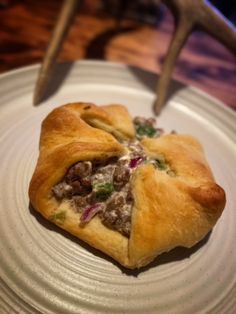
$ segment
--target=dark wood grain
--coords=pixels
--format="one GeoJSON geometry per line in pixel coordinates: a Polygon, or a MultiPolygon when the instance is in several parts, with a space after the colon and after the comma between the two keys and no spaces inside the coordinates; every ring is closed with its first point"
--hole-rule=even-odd
{"type": "MultiPolygon", "coordinates": [[[[86,1],[83,8],[78,9],[75,21],[71,28],[59,57],[59,61],[70,61],[82,59],[97,59],[121,62],[155,72],[160,72],[173,29],[173,20],[167,9],[162,9],[158,25],[152,25],[126,18],[117,27],[117,20],[111,15],[102,11],[100,0],[86,1]]],[[[23,66],[41,62],[45,52],[61,3],[55,0],[45,1],[26,0],[22,1],[5,0],[0,3],[0,73],[23,66]]],[[[182,52],[175,68],[174,77],[184,83],[193,85],[219,99],[232,108],[236,109],[236,58],[220,44],[204,33],[196,32],[189,39],[187,44],[182,52]]]]}

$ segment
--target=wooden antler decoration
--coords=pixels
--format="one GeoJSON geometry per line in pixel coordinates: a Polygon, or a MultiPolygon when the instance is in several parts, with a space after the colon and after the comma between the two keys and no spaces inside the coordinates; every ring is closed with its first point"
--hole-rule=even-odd
{"type": "Polygon", "coordinates": [[[226,22],[224,18],[206,1],[202,0],[162,0],[173,13],[175,20],[175,32],[169,47],[157,87],[157,92],[158,97],[154,105],[154,113],[159,114],[166,101],[169,86],[174,66],[182,48],[191,32],[196,29],[200,29],[204,30],[223,44],[232,52],[236,55],[236,32],[230,24],[226,22]]]}
{"type": "MultiPolygon", "coordinates": [[[[174,66],[182,48],[191,32],[198,28],[207,32],[221,42],[231,51],[236,54],[236,32],[214,8],[209,4],[207,0],[162,0],[173,13],[175,20],[175,32],[168,50],[164,64],[157,87],[156,92],[158,96],[154,106],[154,113],[159,114],[166,101],[169,86],[174,66]]],[[[51,40],[43,62],[35,89],[34,98],[34,104],[38,104],[40,102],[54,65],[56,58],[70,25],[75,8],[78,0],[64,0],[64,2],[51,40]]]]}

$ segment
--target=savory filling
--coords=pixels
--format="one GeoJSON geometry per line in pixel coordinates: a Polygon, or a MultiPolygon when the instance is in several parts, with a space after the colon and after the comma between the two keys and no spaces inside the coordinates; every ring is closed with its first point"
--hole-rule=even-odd
{"type": "Polygon", "coordinates": [[[136,132],[136,135],[137,139],[141,139],[145,137],[155,138],[161,136],[164,132],[165,131],[161,128],[157,128],[156,125],[156,119],[154,118],[149,118],[147,119],[143,117],[135,117],[133,121],[136,132]]]}
{"type": "MultiPolygon", "coordinates": [[[[131,187],[131,178],[134,171],[137,167],[144,163],[151,163],[160,170],[164,170],[171,175],[171,171],[163,158],[153,159],[149,158],[140,144],[139,139],[146,136],[157,137],[161,135],[163,131],[154,127],[154,119],[135,118],[134,123],[137,135],[136,139],[123,143],[127,148],[127,154],[120,157],[113,157],[107,160],[80,161],[73,165],[67,172],[63,180],[52,188],[53,194],[59,202],[65,199],[70,201],[75,211],[81,213],[80,220],[82,224],[87,224],[96,214],[100,218],[103,224],[112,229],[116,230],[128,238],[130,233],[132,207],[134,202],[131,187]]],[[[59,222],[59,218],[65,219],[63,212],[55,214],[53,219],[59,222]],[[64,217],[56,217],[61,214],[64,217]]]]}

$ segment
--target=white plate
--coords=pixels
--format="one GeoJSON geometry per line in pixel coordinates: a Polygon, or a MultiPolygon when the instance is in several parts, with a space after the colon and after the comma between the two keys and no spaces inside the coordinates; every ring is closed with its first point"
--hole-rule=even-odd
{"type": "Polygon", "coordinates": [[[129,313],[172,313],[176,314],[203,313],[236,313],[236,253],[235,249],[236,231],[236,138],[236,115],[216,100],[195,89],[177,84],[173,86],[177,91],[158,119],[158,125],[168,131],[174,129],[181,133],[189,133],[198,137],[203,144],[218,183],[224,187],[227,195],[227,206],[222,216],[211,234],[193,249],[177,249],[156,259],[151,265],[139,271],[126,271],[108,258],[50,224],[30,209],[27,194],[28,184],[36,162],[41,121],[51,109],[66,102],[81,101],[90,101],[98,104],[119,103],[125,104],[133,115],[152,116],[151,106],[154,99],[154,88],[157,79],[155,75],[136,69],[120,65],[101,62],[87,62],[61,65],[57,70],[55,85],[64,79],[58,90],[46,101],[38,107],[32,106],[32,94],[38,69],[36,66],[25,68],[0,76],[0,172],[1,176],[0,203],[0,313],[7,313],[129,313]]]}

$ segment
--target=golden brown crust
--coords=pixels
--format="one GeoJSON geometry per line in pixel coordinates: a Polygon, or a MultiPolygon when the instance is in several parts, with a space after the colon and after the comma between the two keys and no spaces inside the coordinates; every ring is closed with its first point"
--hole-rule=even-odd
{"type": "Polygon", "coordinates": [[[136,174],[134,182],[135,203],[132,216],[132,229],[129,246],[130,250],[130,255],[133,259],[134,263],[138,261],[139,265],[145,264],[161,253],[166,252],[178,246],[191,247],[203,238],[213,227],[220,216],[225,205],[225,195],[224,190],[215,183],[210,169],[205,159],[201,145],[194,138],[184,135],[166,135],[156,140],[148,139],[142,142],[148,154],[154,157],[162,154],[176,174],[175,176],[170,176],[165,172],[156,170],[153,166],[149,165],[140,167],[136,174]]]}
{"type": "Polygon", "coordinates": [[[51,191],[52,187],[62,179],[70,166],[81,160],[107,159],[112,156],[119,156],[125,153],[125,148],[111,134],[120,139],[126,139],[134,137],[134,130],[131,118],[126,108],[120,105],[114,105],[99,107],[92,104],[82,103],[74,103],[62,106],[52,111],[42,123],[39,160],[29,186],[29,195],[32,205],[46,218],[51,220],[54,214],[60,212],[66,212],[66,218],[62,223],[56,220],[52,221],[62,228],[112,257],[124,266],[131,268],[144,266],[160,254],[178,246],[190,247],[202,239],[213,227],[220,216],[225,205],[225,194],[222,188],[216,184],[212,173],[205,159],[203,150],[199,142],[191,136],[183,135],[165,135],[157,139],[144,139],[142,144],[148,156],[156,158],[160,155],[164,157],[175,175],[171,176],[149,164],[140,166],[135,172],[131,183],[135,202],[132,211],[131,234],[129,239],[119,233],[104,226],[98,217],[94,217],[88,224],[82,226],[80,222],[80,214],[74,211],[69,201],[58,202],[53,196],[51,191]]]}

